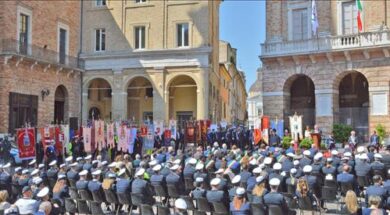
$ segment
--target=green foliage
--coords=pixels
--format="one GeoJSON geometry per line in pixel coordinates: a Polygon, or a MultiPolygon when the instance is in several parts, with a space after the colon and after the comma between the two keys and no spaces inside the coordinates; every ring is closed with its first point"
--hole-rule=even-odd
{"type": "Polygon", "coordinates": [[[379,141],[381,144],[384,139],[385,139],[386,135],[386,131],[385,127],[381,124],[379,124],[375,127],[378,137],[379,135],[379,141]]]}
{"type": "Polygon", "coordinates": [[[308,138],[304,138],[300,143],[300,148],[307,149],[311,148],[311,147],[313,143],[312,139],[308,138]]]}
{"type": "Polygon", "coordinates": [[[292,139],[291,136],[284,136],[282,140],[282,147],[285,149],[289,148],[291,144],[292,139]]]}
{"type": "Polygon", "coordinates": [[[334,124],[333,127],[333,132],[334,138],[337,143],[342,143],[347,142],[350,135],[350,132],[353,130],[351,126],[343,124],[334,124]]]}

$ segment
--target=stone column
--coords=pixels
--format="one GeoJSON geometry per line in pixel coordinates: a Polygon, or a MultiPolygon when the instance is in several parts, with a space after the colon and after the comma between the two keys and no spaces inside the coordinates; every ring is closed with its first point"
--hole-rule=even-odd
{"type": "Polygon", "coordinates": [[[112,108],[111,106],[112,114],[112,120],[116,120],[127,119],[127,91],[123,85],[123,79],[122,70],[117,70],[113,71],[113,78],[112,95],[112,108]]]}
{"type": "Polygon", "coordinates": [[[331,133],[334,122],[334,99],[339,97],[334,95],[339,93],[336,91],[330,88],[331,89],[323,89],[315,90],[316,118],[316,123],[325,135],[326,134],[330,134],[331,133]]]}
{"type": "Polygon", "coordinates": [[[370,102],[369,107],[370,105],[369,114],[369,129],[370,134],[371,134],[377,125],[380,124],[384,125],[388,133],[390,130],[390,123],[389,118],[390,120],[389,108],[390,110],[389,99],[390,89],[389,85],[383,85],[385,86],[381,86],[369,87],[369,100],[370,102]]]}
{"type": "Polygon", "coordinates": [[[197,120],[206,119],[208,118],[209,108],[208,110],[209,98],[208,92],[209,90],[209,76],[208,72],[211,68],[201,68],[199,73],[197,75],[198,78],[197,83],[198,83],[197,90],[197,117],[196,115],[197,120]]]}
{"type": "Polygon", "coordinates": [[[88,101],[88,89],[85,89],[84,87],[82,94],[82,123],[84,126],[87,122],[88,118],[88,111],[89,113],[88,106],[89,106],[88,101]]]}
{"type": "Polygon", "coordinates": [[[158,68],[154,68],[154,70],[150,70],[149,69],[148,74],[152,82],[153,90],[153,119],[156,120],[163,120],[163,121],[168,119],[167,114],[167,110],[168,110],[167,106],[169,102],[170,101],[165,99],[165,73],[165,68],[161,67],[158,68]]]}

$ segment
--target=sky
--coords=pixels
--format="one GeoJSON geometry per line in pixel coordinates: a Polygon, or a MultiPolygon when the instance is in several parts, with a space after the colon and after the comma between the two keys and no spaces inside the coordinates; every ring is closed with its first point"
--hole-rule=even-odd
{"type": "Polygon", "coordinates": [[[220,39],[229,42],[233,48],[237,48],[237,66],[245,72],[246,76],[246,85],[247,91],[256,79],[256,71],[260,64],[259,56],[261,51],[260,44],[264,42],[265,38],[265,0],[224,0],[220,7],[220,39]]]}

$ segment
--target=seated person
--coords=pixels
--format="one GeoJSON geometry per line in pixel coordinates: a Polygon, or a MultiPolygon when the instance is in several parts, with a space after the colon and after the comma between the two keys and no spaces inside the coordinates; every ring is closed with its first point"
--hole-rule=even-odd
{"type": "Polygon", "coordinates": [[[233,200],[230,204],[230,210],[232,215],[249,215],[250,213],[250,205],[247,201],[246,203],[245,194],[245,189],[241,187],[238,187],[236,190],[236,195],[233,199],[233,200]]]}
{"type": "Polygon", "coordinates": [[[378,196],[370,196],[368,200],[369,204],[367,208],[363,208],[362,215],[370,215],[375,214],[382,215],[386,215],[388,214],[384,209],[380,208],[381,200],[382,199],[378,196]]]}

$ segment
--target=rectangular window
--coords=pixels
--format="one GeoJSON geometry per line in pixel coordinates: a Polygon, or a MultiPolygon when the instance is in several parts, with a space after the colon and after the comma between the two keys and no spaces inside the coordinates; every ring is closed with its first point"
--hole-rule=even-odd
{"type": "Polygon", "coordinates": [[[343,32],[341,32],[345,35],[355,34],[358,33],[357,20],[357,10],[355,1],[351,1],[347,2],[343,2],[342,5],[342,26],[343,32]]]}
{"type": "Polygon", "coordinates": [[[67,31],[64,29],[60,28],[59,37],[59,61],[61,64],[65,64],[66,58],[66,49],[67,43],[66,45],[67,35],[67,31]]]}
{"type": "Polygon", "coordinates": [[[9,97],[9,133],[15,133],[15,129],[24,127],[26,123],[30,123],[31,126],[37,126],[38,100],[38,96],[15,93],[10,92],[9,97]]]}
{"type": "Polygon", "coordinates": [[[303,8],[301,9],[296,9],[292,11],[293,21],[292,19],[293,27],[292,25],[293,31],[293,40],[301,40],[308,39],[308,15],[307,8],[303,8]]]}
{"type": "Polygon", "coordinates": [[[146,0],[135,0],[136,3],[146,3],[146,0]]]}
{"type": "Polygon", "coordinates": [[[145,26],[137,26],[134,31],[135,33],[134,37],[135,39],[135,49],[145,49],[145,26]]]}
{"type": "Polygon", "coordinates": [[[179,23],[181,24],[177,24],[177,46],[180,47],[188,47],[189,45],[189,24],[187,23],[179,23]]]}
{"type": "Polygon", "coordinates": [[[96,42],[95,47],[95,51],[105,51],[105,42],[106,36],[105,29],[96,29],[95,42],[96,42]]]}
{"type": "Polygon", "coordinates": [[[96,0],[95,4],[96,2],[96,6],[106,6],[106,0],[96,0]]]}
{"type": "Polygon", "coordinates": [[[24,14],[20,14],[20,20],[19,39],[19,52],[22,54],[27,54],[28,46],[29,30],[30,26],[29,25],[29,21],[30,17],[29,16],[24,14]]]}

